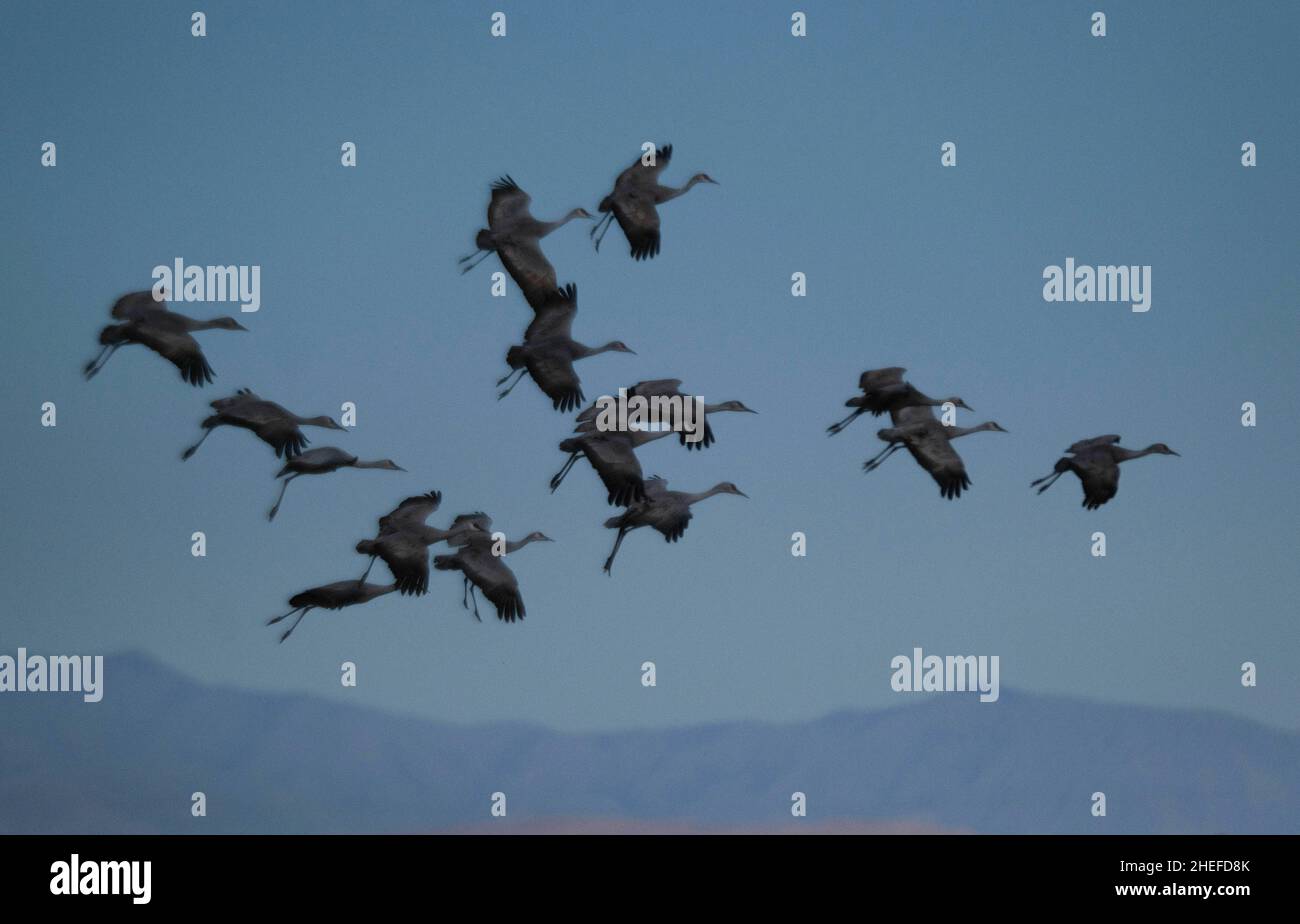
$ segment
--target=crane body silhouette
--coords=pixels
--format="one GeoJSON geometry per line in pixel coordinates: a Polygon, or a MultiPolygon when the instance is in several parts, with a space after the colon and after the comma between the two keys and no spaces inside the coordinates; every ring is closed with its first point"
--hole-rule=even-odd
{"type": "Polygon", "coordinates": [[[119,347],[133,343],[143,345],[172,363],[179,371],[182,379],[195,386],[201,386],[212,381],[214,373],[192,333],[209,329],[248,331],[233,318],[224,316],[206,320],[197,320],[170,310],[165,301],[156,300],[151,289],[126,294],[118,299],[111,310],[112,316],[122,322],[104,327],[99,334],[100,353],[83,367],[83,372],[87,380],[96,376],[119,347]]]}
{"type": "Polygon", "coordinates": [[[1079,478],[1083,488],[1082,506],[1091,510],[1099,508],[1117,494],[1120,463],[1153,454],[1180,455],[1163,443],[1155,443],[1142,450],[1131,450],[1118,445],[1120,439],[1119,435],[1109,434],[1076,442],[1066,450],[1068,455],[1057,460],[1052,474],[1031,482],[1031,487],[1038,486],[1038,494],[1044,493],[1064,472],[1073,471],[1079,478]]]}
{"type": "Polygon", "coordinates": [[[722,482],[703,492],[693,493],[667,490],[667,480],[656,476],[645,481],[645,499],[605,522],[605,527],[618,530],[614,545],[602,569],[611,575],[613,564],[622,542],[628,533],[636,529],[649,526],[659,532],[667,542],[676,542],[682,537],[692,518],[691,505],[718,494],[733,494],[748,497],[731,482],[722,482]]]}
{"type": "Polygon", "coordinates": [[[514,280],[530,305],[536,305],[558,286],[555,270],[542,251],[539,241],[575,218],[593,218],[585,209],[575,208],[556,222],[542,222],[533,217],[530,210],[531,198],[510,176],[504,176],[493,182],[488,212],[489,227],[476,233],[476,252],[460,259],[463,275],[493,252],[497,253],[507,271],[514,280]]]}
{"type": "Polygon", "coordinates": [[[931,398],[918,390],[902,377],[908,371],[900,366],[863,371],[860,377],[859,386],[863,393],[847,400],[844,405],[855,409],[850,415],[826,428],[830,436],[839,433],[866,412],[877,416],[898,411],[906,407],[937,407],[949,403],[967,410],[973,410],[959,397],[931,398]]]}
{"type": "Polygon", "coordinates": [[[379,469],[399,471],[406,471],[390,459],[385,459],[374,461],[362,461],[353,455],[335,447],[321,447],[306,451],[289,459],[276,477],[284,478],[277,500],[268,513],[268,519],[273,520],[278,512],[289,483],[301,475],[315,475],[331,473],[341,468],[350,467],[356,469],[379,469]]]}
{"type": "Polygon", "coordinates": [[[201,425],[205,432],[200,440],[183,452],[182,459],[189,459],[217,427],[231,426],[249,430],[274,449],[277,457],[292,458],[302,453],[304,447],[309,441],[301,431],[300,426],[309,425],[338,430],[346,429],[325,415],[308,418],[298,416],[278,404],[263,399],[248,389],[241,389],[232,397],[214,400],[209,405],[218,412],[204,420],[201,425]]]}
{"type": "Polygon", "coordinates": [[[574,368],[574,361],[607,352],[635,353],[622,341],[611,341],[600,347],[589,347],[571,338],[572,323],[577,310],[575,285],[570,284],[561,289],[556,289],[534,307],[535,317],[526,330],[524,344],[511,346],[505,359],[513,371],[496,382],[500,386],[515,378],[498,396],[499,400],[509,394],[525,374],[531,376],[540,389],[550,398],[555,409],[566,412],[576,409],[584,401],[580,380],[574,368]]]}
{"type": "Polygon", "coordinates": [[[273,625],[297,613],[297,619],[281,636],[279,640],[282,644],[310,610],[316,608],[334,610],[365,603],[396,590],[396,584],[381,585],[364,583],[353,580],[345,580],[308,589],[292,596],[288,603],[294,608],[283,615],[269,619],[266,625],[273,625]]]}
{"type": "Polygon", "coordinates": [[[450,528],[445,530],[427,525],[426,520],[439,508],[442,495],[436,490],[425,494],[407,497],[393,510],[379,519],[379,528],[375,539],[359,541],[355,548],[358,553],[370,556],[370,563],[358,582],[364,582],[376,559],[382,559],[393,575],[398,592],[403,595],[423,595],[428,591],[429,568],[428,547],[468,531],[480,529],[481,518],[490,524],[484,514],[465,514],[457,517],[450,528]]]}
{"type": "Polygon", "coordinates": [[[540,532],[534,532],[517,541],[504,542],[504,555],[495,555],[493,547],[495,543],[489,532],[491,524],[490,518],[485,518],[486,526],[480,531],[463,533],[449,540],[449,544],[458,547],[454,554],[434,556],[434,569],[445,571],[459,570],[462,574],[463,586],[462,605],[467,608],[466,593],[472,602],[475,619],[481,621],[475,594],[475,587],[496,607],[498,618],[508,623],[526,618],[526,610],[516,576],[503,560],[505,554],[510,554],[534,541],[554,541],[540,532]]]}
{"type": "Polygon", "coordinates": [[[717,185],[717,181],[703,173],[694,174],[680,189],[659,184],[659,176],[671,159],[673,145],[669,144],[656,150],[653,166],[644,164],[640,158],[618,175],[612,191],[600,202],[598,209],[604,216],[591,231],[597,252],[610,223],[617,220],[628,241],[632,258],[638,261],[652,258],[660,252],[660,219],[656,207],[683,195],[700,182],[717,185]]]}

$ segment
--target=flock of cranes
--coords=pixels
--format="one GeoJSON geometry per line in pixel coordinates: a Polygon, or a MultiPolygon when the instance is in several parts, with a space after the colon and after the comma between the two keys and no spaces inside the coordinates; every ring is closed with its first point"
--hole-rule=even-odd
{"type": "MultiPolygon", "coordinates": [[[[531,543],[553,541],[537,530],[513,541],[492,530],[493,520],[481,511],[456,515],[445,529],[427,523],[443,500],[439,491],[409,497],[379,519],[375,538],[358,541],[356,551],[370,560],[361,578],[336,581],[292,595],[289,612],[268,621],[270,625],[297,616],[279,638],[284,642],[311,609],[339,610],[393,593],[418,596],[428,593],[430,570],[461,572],[463,586],[462,605],[480,619],[476,591],[495,606],[498,618],[513,623],[527,613],[517,578],[502,559],[531,543]],[[376,562],[382,560],[394,580],[384,585],[366,582],[376,562]],[[441,542],[454,551],[430,557],[430,548],[441,542]]],[[[593,347],[572,338],[578,291],[573,283],[561,286],[539,242],[574,219],[595,220],[584,208],[573,208],[557,221],[540,221],[531,214],[531,197],[508,175],[491,185],[487,228],[476,233],[476,252],[459,260],[465,273],[495,252],[534,313],[520,343],[510,346],[505,357],[511,371],[497,382],[502,399],[527,375],[560,412],[573,413],[587,402],[574,363],[604,352],[634,353],[621,339],[593,347]]],[[[716,442],[708,417],[721,412],[757,413],[738,400],[703,405],[702,438],[689,441],[677,418],[658,428],[601,429],[594,404],[577,413],[573,434],[558,443],[567,460],[549,483],[553,493],[579,459],[584,457],[601,480],[608,504],[625,509],[603,524],[617,533],[603,570],[609,574],[627,533],[649,526],[670,542],[679,541],[690,523],[694,504],[720,493],[747,496],[730,481],[697,493],[669,490],[665,478],[645,476],[636,454],[641,447],[676,433],[686,449],[704,449],[716,442]]],[[[876,433],[885,446],[862,467],[873,472],[901,447],[934,479],[943,498],[956,499],[973,483],[952,441],[977,432],[1008,432],[994,420],[963,428],[940,421],[933,408],[972,410],[960,397],[929,398],[904,379],[905,368],[889,367],[862,372],[857,395],[845,401],[853,412],[827,428],[830,436],[842,432],[863,414],[888,415],[892,425],[876,433]]],[[[267,518],[276,518],[289,483],[300,476],[328,474],[345,468],[406,471],[390,459],[367,461],[332,445],[308,450],[302,427],[346,429],[327,415],[303,417],[245,388],[210,403],[214,412],[202,421],[203,436],[181,454],[188,460],[217,427],[228,426],[249,430],[283,459],[280,490],[267,518]]],[[[94,377],[122,345],[141,344],[171,362],[193,387],[211,383],[214,373],[193,333],[209,330],[247,330],[230,316],[198,321],[170,310],[163,294],[147,290],[123,295],[110,309],[114,322],[99,333],[100,353],[83,368],[87,379],[94,377]]],[[[717,183],[705,173],[696,173],[680,188],[658,182],[673,153],[667,144],[623,170],[597,209],[603,215],[590,232],[597,252],[611,222],[619,222],[634,260],[653,259],[661,248],[659,207],[701,183],[717,183]]],[[[1031,483],[1041,494],[1068,470],[1082,481],[1085,509],[1097,509],[1116,495],[1121,462],[1153,454],[1178,455],[1162,442],[1137,451],[1121,447],[1115,434],[1075,442],[1048,475],[1031,483]]],[[[678,378],[641,381],[625,389],[628,398],[691,400],[678,378]]]]}
{"type": "MultiPolygon", "coordinates": [[[[843,431],[858,417],[868,412],[877,417],[888,413],[894,426],[877,431],[877,436],[887,446],[863,464],[864,471],[873,471],[900,448],[906,448],[920,467],[932,476],[944,498],[955,499],[973,484],[960,457],[952,447],[952,440],[978,432],[1008,432],[995,421],[988,421],[969,428],[943,424],[934,414],[932,408],[949,406],[972,410],[960,397],[930,398],[903,379],[907,369],[891,367],[864,371],[858,380],[861,393],[844,402],[854,412],[826,428],[831,436],[843,431]]],[[[1119,463],[1152,454],[1179,455],[1166,445],[1158,442],[1142,450],[1131,450],[1118,446],[1120,436],[1111,434],[1078,441],[1065,450],[1069,455],[1056,461],[1053,474],[1031,482],[1040,495],[1066,471],[1073,471],[1082,482],[1085,508],[1096,509],[1115,496],[1118,488],[1119,463]]]]}
{"type": "MultiPolygon", "coordinates": [[[[572,338],[572,325],[577,312],[577,286],[558,286],[556,271],[543,252],[539,241],[576,218],[593,218],[582,208],[573,208],[557,221],[541,222],[531,214],[531,198],[510,175],[492,182],[487,227],[475,235],[476,252],[461,258],[462,272],[467,272],[495,252],[534,313],[521,343],[510,347],[505,358],[512,371],[498,381],[503,399],[527,374],[560,412],[574,412],[586,402],[574,362],[605,352],[635,353],[619,339],[594,348],[572,338]]],[[[704,435],[697,443],[689,441],[675,418],[660,429],[637,428],[604,430],[597,427],[597,408],[589,406],[577,415],[575,435],[562,440],[559,448],[570,456],[550,482],[553,493],[580,457],[585,457],[604,484],[608,503],[627,510],[604,525],[620,530],[604,569],[609,574],[617,552],[628,531],[645,525],[657,529],[669,543],[680,539],[692,517],[690,505],[721,492],[746,496],[729,481],[698,494],[668,491],[663,477],[645,478],[635,450],[676,432],[687,448],[705,448],[715,441],[706,416],[721,411],[753,412],[739,400],[704,406],[704,435]]],[[[633,260],[651,259],[661,251],[658,206],[682,195],[699,183],[717,183],[704,173],[695,174],[680,189],[662,185],[658,179],[672,157],[672,145],[665,145],[623,170],[597,208],[604,216],[590,232],[597,252],[610,223],[616,220],[626,236],[633,260]]],[[[476,552],[456,563],[436,557],[435,568],[460,567],[468,582],[483,588],[497,577],[497,564],[486,561],[478,539],[466,544],[476,552]]],[[[638,382],[625,390],[629,397],[690,399],[681,390],[679,378],[638,382]]],[[[509,620],[511,610],[502,611],[498,603],[498,615],[509,620]]],[[[517,600],[518,616],[523,617],[523,600],[517,600]]]]}

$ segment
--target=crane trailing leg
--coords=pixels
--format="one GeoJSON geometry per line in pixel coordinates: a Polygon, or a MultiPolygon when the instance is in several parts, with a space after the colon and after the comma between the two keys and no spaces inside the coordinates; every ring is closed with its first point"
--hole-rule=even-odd
{"type": "Polygon", "coordinates": [[[552,493],[557,489],[577,460],[580,454],[579,452],[573,452],[560,471],[553,476],[550,482],[550,486],[552,493]]]}
{"type": "Polygon", "coordinates": [[[268,513],[268,519],[273,521],[277,514],[289,482],[298,476],[298,472],[289,476],[282,482],[282,486],[276,501],[268,513]]]}
{"type": "Polygon", "coordinates": [[[507,396],[519,383],[527,372],[527,367],[521,367],[507,375],[497,382],[498,386],[502,385],[513,376],[515,377],[513,382],[510,383],[503,391],[498,394],[498,401],[507,396]]]}
{"type": "Polygon", "coordinates": [[[282,644],[296,628],[308,611],[314,607],[309,606],[297,607],[285,614],[268,620],[267,625],[275,624],[298,612],[298,617],[294,622],[281,636],[279,640],[282,644]]]}
{"type": "Polygon", "coordinates": [[[83,370],[86,379],[88,380],[94,377],[103,367],[114,352],[118,349],[121,344],[111,344],[103,347],[98,355],[91,361],[87,363],[83,370]]]}
{"type": "Polygon", "coordinates": [[[598,253],[601,242],[614,218],[613,211],[608,211],[589,232],[589,236],[594,239],[595,249],[598,253]]]}
{"type": "Polygon", "coordinates": [[[205,432],[198,442],[186,449],[181,456],[182,460],[188,460],[198,449],[213,431],[216,426],[209,422],[217,418],[211,417],[204,421],[205,432]]]}
{"type": "Polygon", "coordinates": [[[1055,464],[1053,473],[1049,475],[1031,482],[1031,487],[1042,485],[1038,489],[1037,493],[1041,494],[1046,490],[1064,473],[1070,469],[1070,464],[1068,459],[1062,458],[1055,464]]]}
{"type": "Polygon", "coordinates": [[[865,412],[859,408],[842,420],[831,425],[827,429],[829,435],[835,435],[843,430],[859,416],[865,412]]]}
{"type": "Polygon", "coordinates": [[[472,254],[459,258],[458,262],[462,265],[461,274],[465,274],[477,266],[491,254],[491,250],[478,249],[472,254]]]}
{"type": "Polygon", "coordinates": [[[620,527],[612,550],[604,565],[603,570],[608,574],[612,575],[612,566],[622,542],[629,530],[627,527],[620,527]]]}
{"type": "Polygon", "coordinates": [[[867,472],[872,471],[877,468],[894,452],[904,445],[901,443],[896,442],[891,444],[875,456],[865,461],[862,468],[867,472]]]}

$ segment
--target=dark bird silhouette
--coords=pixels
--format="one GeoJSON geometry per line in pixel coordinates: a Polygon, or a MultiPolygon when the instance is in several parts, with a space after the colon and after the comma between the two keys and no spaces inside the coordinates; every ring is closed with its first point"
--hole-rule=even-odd
{"type": "Polygon", "coordinates": [[[536,220],[530,213],[531,198],[508,175],[493,182],[488,212],[489,228],[480,230],[476,237],[476,252],[460,259],[463,273],[468,272],[494,251],[498,254],[504,267],[519,287],[530,305],[536,305],[557,287],[556,272],[541,250],[539,240],[576,218],[593,218],[585,209],[575,208],[558,221],[544,222],[536,220]]]}
{"type": "Polygon", "coordinates": [[[696,173],[680,189],[659,184],[660,173],[670,163],[673,148],[670,144],[657,150],[653,167],[644,165],[640,158],[617,176],[612,192],[600,202],[599,211],[606,214],[591,231],[597,252],[610,223],[616,219],[628,240],[631,256],[638,261],[654,257],[660,251],[660,219],[656,207],[683,195],[699,182],[718,184],[705,173],[696,173]]]}
{"type": "Polygon", "coordinates": [[[860,416],[869,412],[875,416],[909,407],[923,406],[936,407],[949,403],[967,410],[972,410],[960,397],[932,398],[922,393],[902,378],[907,370],[898,366],[865,371],[860,375],[859,386],[863,393],[847,400],[844,405],[855,409],[849,416],[827,428],[830,436],[840,432],[860,416]]]}
{"type": "Polygon", "coordinates": [[[1120,439],[1119,435],[1106,435],[1076,442],[1066,450],[1069,455],[1056,461],[1052,474],[1033,481],[1030,487],[1042,485],[1037,489],[1039,494],[1046,490],[1066,471],[1073,471],[1081,481],[1084,495],[1082,505],[1087,509],[1097,509],[1116,495],[1118,489],[1119,463],[1153,454],[1180,455],[1163,443],[1155,443],[1142,450],[1129,450],[1118,445],[1120,439]]]}
{"type": "Polygon", "coordinates": [[[352,580],[345,580],[308,589],[291,597],[288,603],[294,608],[287,613],[270,619],[267,624],[275,624],[298,612],[298,618],[280,637],[281,644],[291,634],[307,613],[314,608],[334,610],[365,603],[396,590],[396,584],[382,585],[363,583],[352,580]]]}
{"type": "Polygon", "coordinates": [[[406,471],[389,459],[374,461],[361,461],[355,456],[335,447],[322,447],[306,451],[290,459],[278,473],[276,478],[284,478],[280,492],[274,505],[268,513],[268,519],[273,520],[277,513],[289,483],[301,475],[315,475],[331,473],[341,468],[350,467],[356,469],[381,469],[399,471],[406,471]]]}
{"type": "Polygon", "coordinates": [[[403,595],[423,595],[428,591],[429,568],[428,547],[464,532],[481,528],[478,524],[482,521],[490,522],[483,513],[459,515],[448,530],[427,526],[426,520],[441,504],[441,492],[432,491],[426,494],[406,498],[392,511],[378,520],[379,529],[375,539],[361,541],[355,546],[358,553],[370,556],[370,563],[358,583],[364,582],[377,558],[382,559],[394,577],[398,591],[403,595]]]}
{"type": "MultiPolygon", "coordinates": [[[[694,443],[688,440],[688,435],[682,428],[684,422],[674,413],[666,423],[679,432],[679,442],[688,449],[705,449],[715,442],[714,434],[707,418],[710,413],[733,411],[738,412],[758,413],[739,401],[733,400],[704,406],[703,437],[694,443]]],[[[693,400],[695,396],[684,394],[680,389],[681,379],[659,379],[639,382],[624,389],[628,398],[641,397],[651,401],[656,398],[681,398],[683,402],[693,400]]],[[[600,412],[594,403],[578,414],[575,430],[582,433],[597,432],[597,423],[600,412]]]]}
{"type": "Polygon", "coordinates": [[[990,421],[968,428],[946,426],[940,423],[928,406],[910,406],[893,412],[895,426],[878,431],[878,437],[890,444],[884,451],[864,463],[864,471],[872,471],[901,446],[905,446],[919,465],[928,472],[938,485],[942,496],[948,499],[955,499],[972,484],[962,460],[951,446],[951,440],[973,433],[989,431],[1006,432],[998,423],[990,421]]]}
{"type": "Polygon", "coordinates": [[[645,486],[641,466],[635,454],[636,449],[648,443],[672,435],[670,430],[643,431],[598,431],[585,433],[566,439],[559,444],[560,450],[570,454],[561,470],[554,475],[550,482],[551,492],[556,490],[580,456],[585,456],[607,489],[607,500],[610,505],[626,506],[645,499],[645,486]]]}
{"type": "Polygon", "coordinates": [[[197,387],[212,382],[214,374],[197,341],[190,334],[194,332],[213,329],[247,331],[234,318],[225,316],[206,320],[197,320],[169,310],[165,301],[155,300],[151,289],[127,294],[118,299],[111,310],[111,316],[122,322],[104,327],[99,334],[100,353],[85,365],[83,371],[87,380],[94,377],[119,347],[134,343],[144,345],[176,366],[183,380],[197,387]]]}
{"type": "Polygon", "coordinates": [[[691,505],[717,494],[732,494],[748,497],[731,482],[722,482],[704,492],[692,493],[667,490],[667,480],[655,476],[645,481],[645,499],[605,522],[605,528],[619,529],[612,551],[604,564],[604,572],[612,574],[612,566],[626,533],[647,525],[662,534],[667,542],[676,542],[682,537],[692,517],[691,505]]]}
{"type": "MultiPolygon", "coordinates": [[[[463,606],[468,607],[465,597],[466,592],[473,603],[473,614],[481,622],[474,589],[478,588],[489,602],[495,605],[499,619],[508,622],[525,619],[526,611],[516,576],[503,561],[504,555],[494,555],[493,550],[494,541],[489,532],[491,522],[488,518],[486,531],[466,532],[448,541],[459,548],[454,554],[434,556],[434,569],[446,571],[459,570],[463,576],[463,606]]],[[[510,554],[533,541],[554,541],[540,532],[534,532],[517,541],[509,541],[504,544],[504,554],[510,554]]]]}
{"type": "Polygon", "coordinates": [[[273,402],[264,400],[248,389],[240,389],[234,396],[215,400],[209,404],[218,412],[206,418],[201,425],[205,432],[198,442],[183,452],[182,459],[189,459],[218,426],[233,426],[249,430],[274,449],[277,457],[292,458],[302,453],[304,446],[310,442],[298,427],[308,425],[338,430],[346,429],[326,415],[308,418],[302,417],[273,402]]]}
{"type": "Polygon", "coordinates": [[[500,386],[515,378],[499,395],[499,400],[509,394],[526,373],[530,375],[541,390],[550,398],[555,409],[566,412],[576,409],[584,400],[579,379],[573,365],[575,361],[610,351],[635,353],[622,341],[611,341],[600,347],[589,347],[571,338],[572,322],[577,310],[575,285],[570,285],[556,290],[535,306],[535,317],[526,330],[524,343],[510,348],[505,359],[513,371],[496,382],[500,386]]]}
{"type": "MultiPolygon", "coordinates": [[[[607,500],[610,505],[626,506],[645,499],[643,473],[634,451],[647,444],[671,435],[676,431],[665,429],[598,430],[596,416],[585,418],[579,414],[578,434],[561,442],[558,448],[570,454],[561,470],[552,477],[550,484],[552,493],[557,489],[580,456],[585,456],[607,489],[607,500]]],[[[681,443],[689,449],[712,443],[712,432],[706,420],[709,414],[729,411],[757,413],[738,401],[729,401],[714,405],[705,405],[704,439],[695,443],[688,442],[684,433],[678,433],[681,443]]]]}

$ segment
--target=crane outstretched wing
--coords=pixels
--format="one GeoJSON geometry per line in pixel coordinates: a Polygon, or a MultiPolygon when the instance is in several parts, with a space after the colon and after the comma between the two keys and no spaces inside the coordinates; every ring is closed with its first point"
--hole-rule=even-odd
{"type": "Polygon", "coordinates": [[[584,400],[580,380],[568,355],[554,350],[531,351],[526,361],[527,370],[536,384],[551,400],[555,409],[564,412],[570,412],[580,407],[584,400]]]}
{"type": "Polygon", "coordinates": [[[582,442],[586,456],[607,490],[607,500],[610,505],[627,506],[645,499],[646,495],[641,466],[632,448],[631,440],[622,434],[597,434],[582,442]]]}
{"type": "Polygon", "coordinates": [[[654,201],[648,190],[632,188],[623,193],[615,195],[612,205],[613,212],[629,243],[631,256],[638,261],[652,258],[660,252],[660,221],[654,201]]]}
{"type": "Polygon", "coordinates": [[[422,495],[407,497],[392,511],[379,519],[379,536],[397,532],[410,531],[424,526],[429,516],[438,509],[442,496],[440,492],[435,490],[422,495]]]}
{"type": "Polygon", "coordinates": [[[1121,439],[1120,435],[1109,434],[1078,441],[1071,445],[1066,451],[1068,453],[1077,454],[1094,447],[1119,443],[1121,439]]]}
{"type": "Polygon", "coordinates": [[[167,310],[166,301],[158,301],[154,299],[152,290],[144,290],[126,294],[120,297],[114,304],[111,310],[112,317],[121,320],[146,320],[154,313],[167,310]]]}
{"type": "Polygon", "coordinates": [[[496,230],[504,224],[509,224],[531,216],[530,209],[531,198],[510,176],[506,175],[499,178],[491,184],[491,197],[488,209],[488,217],[489,227],[496,230]]]}
{"type": "Polygon", "coordinates": [[[924,424],[908,428],[904,435],[904,442],[913,457],[921,467],[927,471],[938,485],[942,496],[948,499],[956,499],[971,483],[962,460],[952,447],[942,429],[936,425],[924,424]]]}
{"type": "Polygon", "coordinates": [[[1091,447],[1094,451],[1076,456],[1072,461],[1071,467],[1078,475],[1082,484],[1084,496],[1082,504],[1086,509],[1098,509],[1117,494],[1120,468],[1109,453],[1096,451],[1107,444],[1105,443],[1091,447]]]}
{"type": "Polygon", "coordinates": [[[131,324],[134,339],[169,361],[180,371],[181,377],[192,385],[201,386],[212,381],[214,374],[197,341],[186,332],[179,330],[170,330],[155,326],[144,321],[136,321],[131,324]]]}
{"type": "Polygon", "coordinates": [[[493,555],[489,550],[477,547],[463,548],[453,555],[441,555],[434,558],[434,567],[440,570],[459,570],[483,593],[484,597],[496,607],[498,618],[508,623],[524,619],[526,612],[517,579],[502,557],[493,555]]]}
{"type": "Polygon", "coordinates": [[[403,595],[423,595],[428,591],[429,569],[429,558],[427,546],[411,533],[399,532],[383,539],[378,548],[379,557],[385,562],[393,576],[399,593],[403,595]]]}
{"type": "Polygon", "coordinates": [[[907,370],[901,367],[888,367],[879,369],[867,370],[860,375],[859,388],[865,392],[875,388],[879,388],[889,384],[902,383],[903,377],[907,370]]]}
{"type": "Polygon", "coordinates": [[[670,143],[656,149],[654,166],[645,165],[640,157],[631,165],[623,170],[616,179],[615,189],[631,184],[643,184],[649,186],[656,184],[659,175],[671,160],[673,148],[670,143]]]}
{"type": "Polygon", "coordinates": [[[571,339],[572,323],[577,310],[576,299],[576,285],[571,283],[564,287],[556,289],[545,295],[534,308],[535,315],[525,332],[525,342],[540,340],[556,337],[571,339]]]}
{"type": "Polygon", "coordinates": [[[292,459],[301,454],[310,441],[292,420],[283,417],[256,424],[253,429],[262,440],[272,446],[278,458],[292,459]]]}
{"type": "Polygon", "coordinates": [[[539,241],[533,237],[521,237],[497,244],[497,252],[504,267],[519,287],[527,303],[536,309],[557,286],[556,270],[542,252],[539,241]]]}

